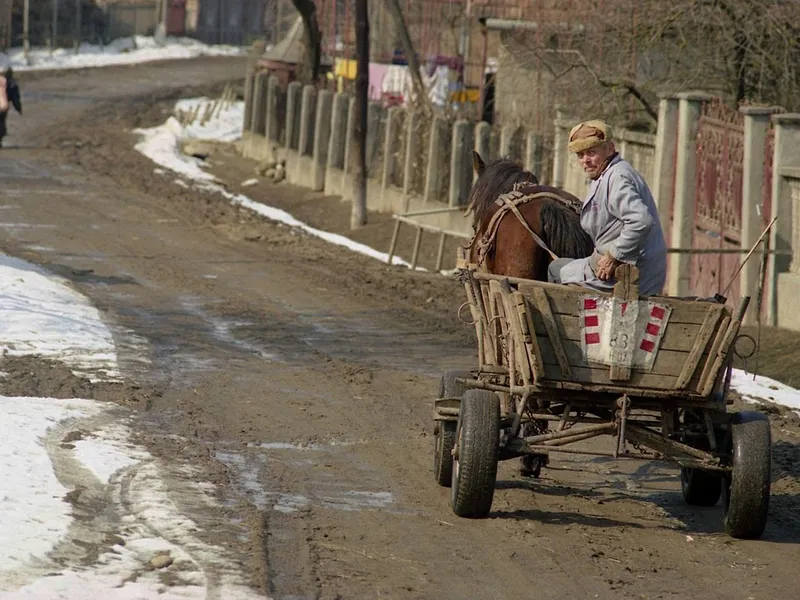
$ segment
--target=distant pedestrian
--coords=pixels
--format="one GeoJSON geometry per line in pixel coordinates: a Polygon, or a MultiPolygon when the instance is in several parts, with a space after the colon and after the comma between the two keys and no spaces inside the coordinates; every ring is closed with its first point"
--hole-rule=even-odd
{"type": "Polygon", "coordinates": [[[11,106],[13,106],[21,116],[22,112],[21,94],[19,87],[14,77],[12,68],[8,67],[0,78],[0,148],[2,145],[2,140],[7,134],[6,120],[11,106]]]}

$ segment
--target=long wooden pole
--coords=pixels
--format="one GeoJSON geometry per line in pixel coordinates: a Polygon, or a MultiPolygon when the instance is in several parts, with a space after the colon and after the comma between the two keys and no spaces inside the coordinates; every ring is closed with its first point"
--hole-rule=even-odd
{"type": "Polygon", "coordinates": [[[58,40],[58,18],[59,0],[52,0],[52,20],[51,45],[50,50],[52,55],[53,51],[57,48],[58,40]]]}
{"type": "Polygon", "coordinates": [[[351,214],[351,229],[355,229],[366,224],[367,220],[366,199],[367,191],[366,149],[368,102],[369,68],[369,40],[370,36],[367,0],[355,0],[357,71],[355,86],[355,101],[356,105],[355,116],[355,152],[353,153],[355,162],[353,171],[354,177],[354,190],[351,214]]]}
{"type": "Polygon", "coordinates": [[[769,232],[777,219],[777,216],[772,219],[748,253],[741,262],[739,267],[732,277],[722,294],[722,296],[726,296],[739,274],[749,259],[756,250],[762,241],[769,232]]]}
{"type": "Polygon", "coordinates": [[[29,51],[30,50],[29,37],[30,4],[29,0],[24,0],[23,7],[23,53],[26,64],[29,64],[29,51]]]}

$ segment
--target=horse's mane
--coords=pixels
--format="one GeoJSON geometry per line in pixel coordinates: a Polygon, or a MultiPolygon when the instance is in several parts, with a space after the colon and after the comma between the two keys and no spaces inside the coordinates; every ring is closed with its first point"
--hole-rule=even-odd
{"type": "Polygon", "coordinates": [[[579,215],[570,208],[559,202],[543,204],[540,214],[543,231],[543,238],[548,247],[558,256],[564,258],[583,258],[591,255],[594,247],[591,237],[581,228],[579,215]]]}
{"type": "Polygon", "coordinates": [[[475,222],[482,222],[498,197],[503,194],[513,191],[516,185],[527,183],[534,185],[538,184],[538,178],[532,173],[525,170],[515,161],[508,159],[499,159],[487,165],[474,184],[470,193],[468,205],[470,210],[474,211],[475,222]]]}

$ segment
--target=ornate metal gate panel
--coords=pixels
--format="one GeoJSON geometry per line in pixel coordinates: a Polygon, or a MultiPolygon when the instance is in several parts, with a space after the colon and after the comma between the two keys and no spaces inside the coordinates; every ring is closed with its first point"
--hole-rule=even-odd
{"type": "MultiPolygon", "coordinates": [[[[726,107],[718,98],[705,104],[700,117],[697,138],[697,169],[693,247],[699,249],[712,249],[741,248],[742,192],[744,137],[744,119],[739,112],[726,107]]],[[[739,266],[741,258],[740,254],[710,254],[695,254],[692,259],[691,287],[693,295],[708,297],[723,292],[739,266]]],[[[735,304],[738,300],[740,292],[738,278],[726,296],[735,304]]]]}

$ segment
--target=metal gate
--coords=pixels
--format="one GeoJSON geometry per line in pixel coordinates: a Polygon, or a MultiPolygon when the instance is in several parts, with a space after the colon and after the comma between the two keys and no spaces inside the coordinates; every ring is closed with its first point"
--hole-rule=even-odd
{"type": "MultiPolygon", "coordinates": [[[[739,111],[726,107],[719,98],[704,104],[699,121],[696,150],[697,154],[697,173],[695,199],[695,216],[693,236],[693,249],[739,249],[741,245],[743,156],[744,150],[744,117],[739,111]]],[[[732,279],[742,259],[739,253],[703,253],[693,255],[691,271],[691,294],[707,297],[723,292],[732,279]]],[[[729,302],[736,305],[740,295],[738,276],[727,295],[729,302]]]]}

